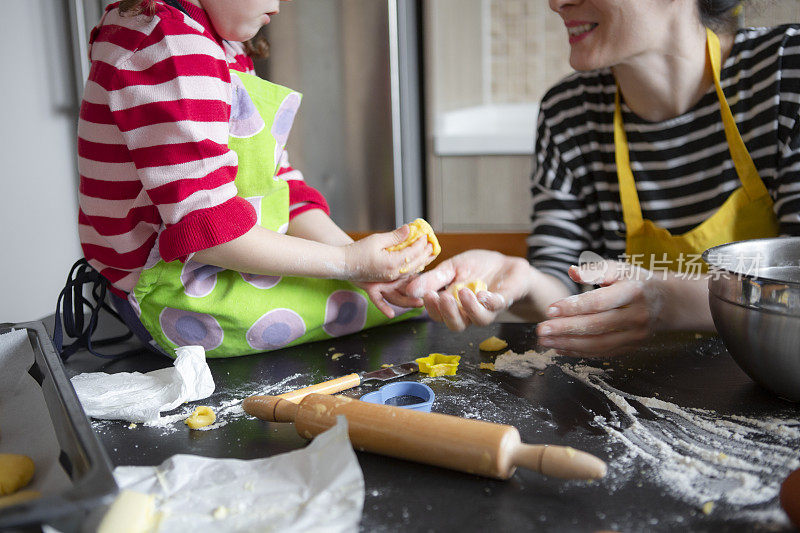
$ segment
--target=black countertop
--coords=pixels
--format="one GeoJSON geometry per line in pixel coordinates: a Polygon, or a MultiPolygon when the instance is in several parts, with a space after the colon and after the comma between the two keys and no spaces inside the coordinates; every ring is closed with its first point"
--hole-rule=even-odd
{"type": "MultiPolygon", "coordinates": [[[[425,381],[436,393],[433,411],[517,426],[524,442],[568,445],[594,454],[609,462],[609,472],[605,479],[593,482],[558,480],[520,469],[509,480],[499,481],[366,453],[357,453],[367,488],[361,527],[363,531],[508,531],[513,530],[568,531],[616,530],[621,531],[779,531],[792,530],[778,505],[777,488],[791,469],[796,468],[800,441],[799,406],[778,399],[756,385],[736,366],[717,337],[688,333],[661,335],[639,350],[606,362],[563,358],[525,378],[479,369],[479,363],[493,361],[499,353],[479,352],[478,343],[493,334],[508,341],[510,349],[520,354],[535,347],[535,324],[506,323],[454,333],[434,322],[414,320],[339,338],[253,356],[208,360],[217,388],[212,398],[193,403],[212,406],[220,413],[216,429],[190,432],[180,420],[168,426],[150,427],[115,421],[93,421],[93,427],[115,465],[155,465],[178,453],[248,459],[270,456],[306,445],[290,424],[268,423],[243,415],[238,402],[250,394],[283,392],[353,372],[378,369],[383,364],[402,363],[433,352],[463,355],[456,376],[429,378],[415,374],[402,379],[425,381]]],[[[79,352],[65,365],[70,376],[87,371],[147,371],[171,365],[171,360],[146,353],[110,363],[79,352]]],[[[378,386],[369,384],[343,393],[356,398],[378,386]]]]}

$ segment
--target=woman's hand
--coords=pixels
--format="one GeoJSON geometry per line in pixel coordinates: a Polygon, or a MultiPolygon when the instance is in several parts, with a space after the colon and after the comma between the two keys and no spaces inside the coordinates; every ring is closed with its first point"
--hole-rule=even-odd
{"type": "Polygon", "coordinates": [[[566,355],[585,357],[611,356],[637,346],[650,337],[656,330],[671,329],[713,329],[707,297],[707,282],[705,278],[691,280],[678,278],[675,274],[664,272],[656,273],[620,262],[606,262],[604,271],[600,276],[595,268],[588,270],[574,266],[569,269],[569,276],[578,283],[601,285],[598,289],[565,298],[550,305],[546,312],[547,320],[538,324],[537,331],[539,345],[553,348],[566,355]]]}
{"type": "Polygon", "coordinates": [[[413,297],[423,297],[426,309],[433,320],[444,322],[450,330],[460,331],[471,325],[486,325],[494,321],[499,314],[512,306],[535,306],[536,300],[531,290],[532,286],[543,284],[542,293],[547,294],[554,290],[558,297],[569,294],[563,284],[532,268],[524,258],[506,256],[500,253],[486,250],[470,250],[444,261],[435,268],[418,276],[409,282],[404,292],[413,297]],[[459,293],[460,307],[456,300],[445,288],[454,283],[470,281],[480,279],[487,284],[488,290],[474,294],[470,289],[461,289],[459,293]]]}
{"type": "Polygon", "coordinates": [[[340,278],[356,282],[381,282],[394,281],[411,275],[421,270],[434,259],[432,255],[432,247],[424,237],[418,239],[410,246],[398,251],[390,252],[385,249],[404,241],[411,231],[407,224],[391,232],[373,234],[358,241],[343,246],[345,270],[340,278]]]}

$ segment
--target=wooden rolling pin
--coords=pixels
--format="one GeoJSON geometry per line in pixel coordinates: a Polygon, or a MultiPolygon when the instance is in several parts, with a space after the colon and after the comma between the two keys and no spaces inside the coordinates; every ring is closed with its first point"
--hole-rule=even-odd
{"type": "Polygon", "coordinates": [[[549,476],[571,479],[587,479],[604,477],[607,465],[597,457],[569,447],[523,444],[516,427],[434,413],[428,413],[379,404],[373,404],[345,397],[310,394],[297,404],[274,396],[253,396],[244,400],[243,407],[247,413],[263,420],[279,422],[293,422],[299,435],[309,439],[335,425],[337,415],[344,415],[348,422],[350,440],[356,449],[499,479],[509,479],[518,465],[549,476]]]}

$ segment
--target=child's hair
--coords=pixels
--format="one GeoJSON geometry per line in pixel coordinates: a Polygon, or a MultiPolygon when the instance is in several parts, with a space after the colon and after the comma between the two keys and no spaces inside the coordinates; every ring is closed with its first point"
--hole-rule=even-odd
{"type": "MultiPolygon", "coordinates": [[[[136,15],[143,14],[150,17],[154,16],[156,8],[156,0],[121,0],[118,7],[119,11],[122,15],[136,15]]],[[[262,59],[267,57],[269,53],[269,45],[265,38],[259,34],[243,43],[245,51],[252,59],[262,59]]]]}
{"type": "Polygon", "coordinates": [[[118,8],[121,14],[125,15],[129,13],[134,15],[143,14],[149,16],[153,16],[155,13],[155,0],[121,0],[118,8]]]}

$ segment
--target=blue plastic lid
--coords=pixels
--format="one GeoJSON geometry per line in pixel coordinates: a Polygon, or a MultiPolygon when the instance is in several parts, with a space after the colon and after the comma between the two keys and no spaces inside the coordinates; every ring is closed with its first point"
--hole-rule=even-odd
{"type": "Polygon", "coordinates": [[[390,405],[410,409],[426,412],[430,412],[435,396],[431,388],[420,382],[400,381],[391,383],[383,386],[378,390],[363,395],[360,400],[371,403],[390,405]]]}

